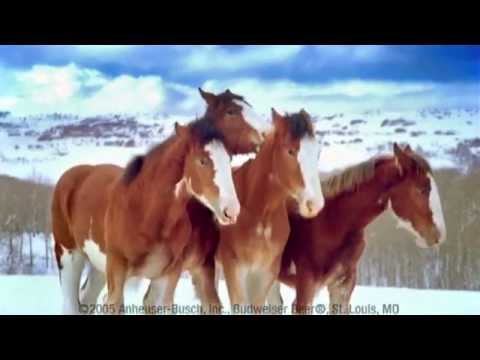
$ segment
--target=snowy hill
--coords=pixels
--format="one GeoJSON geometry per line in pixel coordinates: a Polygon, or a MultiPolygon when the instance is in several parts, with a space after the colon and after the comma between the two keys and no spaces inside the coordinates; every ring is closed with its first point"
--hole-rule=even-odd
{"type": "MultiPolygon", "coordinates": [[[[72,166],[83,163],[95,164],[107,162],[124,166],[133,155],[144,152],[171,134],[175,122],[186,123],[195,117],[175,116],[163,114],[140,114],[130,115],[120,114],[83,118],[75,115],[55,114],[24,117],[17,117],[6,112],[0,112],[0,173],[23,178],[31,177],[35,174],[54,183],[65,170],[72,166]]],[[[375,110],[359,113],[314,114],[317,132],[324,146],[321,158],[320,170],[328,171],[361,161],[375,154],[388,152],[393,141],[410,143],[413,148],[426,155],[434,168],[459,168],[464,171],[469,167],[480,167],[480,107],[451,109],[427,109],[398,113],[375,110]]]]}
{"type": "MultiPolygon", "coordinates": [[[[417,290],[402,288],[379,288],[359,286],[354,291],[352,299],[352,310],[359,314],[382,314],[387,315],[389,306],[391,310],[390,314],[410,315],[421,314],[453,314],[457,315],[468,314],[480,314],[480,292],[432,290],[417,290]]],[[[0,276],[0,314],[61,314],[62,301],[58,278],[57,276],[25,276],[14,275],[10,276],[0,276]]],[[[199,301],[195,299],[190,278],[181,278],[176,290],[175,303],[185,308],[179,307],[184,313],[196,308],[191,305],[198,305],[199,301]]],[[[126,305],[141,306],[141,299],[148,283],[142,283],[136,292],[134,287],[126,292],[126,305]]],[[[328,293],[322,290],[315,300],[319,314],[323,314],[328,304],[328,293]]],[[[291,312],[290,308],[295,296],[294,291],[285,287],[281,288],[284,299],[287,314],[291,312]]],[[[222,279],[220,286],[220,296],[223,303],[225,312],[230,311],[225,283],[222,279]]],[[[132,312],[136,309],[131,306],[132,312]]]]}
{"type": "Polygon", "coordinates": [[[0,151],[0,173],[21,178],[27,178],[37,176],[54,183],[65,170],[72,166],[85,163],[91,164],[112,163],[124,166],[133,155],[146,152],[150,147],[166,138],[173,130],[174,125],[177,121],[182,124],[188,122],[191,118],[179,117],[167,117],[156,114],[143,115],[137,114],[132,116],[115,114],[104,116],[81,118],[74,115],[53,114],[51,115],[24,117],[20,118],[8,115],[0,119],[0,143],[4,145],[0,151]]]}

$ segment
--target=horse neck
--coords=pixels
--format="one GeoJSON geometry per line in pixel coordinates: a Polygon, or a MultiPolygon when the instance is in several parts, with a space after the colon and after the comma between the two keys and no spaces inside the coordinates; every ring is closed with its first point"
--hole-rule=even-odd
{"type": "Polygon", "coordinates": [[[140,192],[143,200],[142,203],[147,204],[152,200],[161,201],[158,199],[164,199],[166,195],[173,194],[176,185],[181,179],[183,175],[185,158],[187,153],[188,146],[188,140],[174,136],[166,140],[163,147],[155,149],[147,155],[144,162],[144,166],[135,185],[133,192],[140,192]]]}
{"type": "Polygon", "coordinates": [[[255,159],[247,163],[239,169],[239,176],[243,176],[243,193],[239,195],[242,201],[242,206],[250,210],[250,213],[254,212],[260,216],[266,212],[276,209],[284,203],[288,195],[281,187],[279,183],[274,179],[273,166],[273,156],[275,149],[275,144],[273,136],[265,141],[255,159]]]}
{"type": "Polygon", "coordinates": [[[361,231],[387,209],[390,198],[390,188],[400,181],[398,171],[393,158],[382,159],[382,162],[376,166],[373,178],[358,187],[355,191],[343,194],[335,198],[327,201],[332,202],[338,201],[341,210],[342,216],[345,216],[345,232],[361,231]]]}

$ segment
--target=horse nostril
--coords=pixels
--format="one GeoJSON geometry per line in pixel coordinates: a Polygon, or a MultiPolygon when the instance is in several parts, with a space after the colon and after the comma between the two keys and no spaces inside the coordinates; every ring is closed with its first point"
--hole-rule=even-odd
{"type": "Polygon", "coordinates": [[[229,220],[232,220],[232,218],[228,211],[228,208],[225,208],[223,212],[224,216],[229,220]]]}
{"type": "Polygon", "coordinates": [[[306,206],[309,212],[313,212],[313,210],[314,206],[313,201],[309,200],[306,201],[306,206]]]}

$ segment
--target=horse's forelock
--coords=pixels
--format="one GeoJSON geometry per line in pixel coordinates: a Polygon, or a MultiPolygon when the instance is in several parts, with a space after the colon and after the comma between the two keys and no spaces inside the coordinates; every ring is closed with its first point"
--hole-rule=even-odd
{"type": "Polygon", "coordinates": [[[287,120],[289,131],[291,136],[296,139],[301,139],[306,136],[314,137],[313,128],[311,121],[308,117],[301,113],[295,113],[293,114],[287,114],[286,118],[287,120]]]}
{"type": "Polygon", "coordinates": [[[217,96],[218,99],[222,102],[239,102],[245,104],[250,107],[251,107],[251,104],[247,102],[245,98],[243,96],[230,92],[225,91],[217,96]]]}
{"type": "Polygon", "coordinates": [[[430,174],[432,173],[432,170],[430,165],[428,162],[428,161],[418,154],[414,152],[411,152],[409,155],[413,160],[418,168],[424,171],[425,173],[430,174]]]}

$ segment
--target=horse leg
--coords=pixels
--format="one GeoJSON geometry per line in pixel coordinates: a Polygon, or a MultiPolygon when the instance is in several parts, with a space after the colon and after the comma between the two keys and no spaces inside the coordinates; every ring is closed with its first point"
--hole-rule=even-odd
{"type": "Polygon", "coordinates": [[[221,266],[216,263],[215,264],[215,272],[214,285],[218,295],[219,290],[220,278],[222,270],[223,271],[221,266]]]}
{"type": "Polygon", "coordinates": [[[82,273],[86,260],[86,256],[78,249],[70,250],[63,248],[63,252],[59,258],[58,263],[61,287],[63,298],[63,310],[64,314],[80,314],[79,287],[82,273]]]}
{"type": "Polygon", "coordinates": [[[124,301],[124,289],[127,276],[128,265],[126,259],[122,256],[114,254],[107,254],[107,283],[108,291],[106,303],[107,307],[107,312],[111,314],[119,314],[124,301]]]}
{"type": "Polygon", "coordinates": [[[280,283],[277,279],[271,286],[267,296],[267,302],[269,305],[276,306],[283,306],[284,301],[283,300],[280,289],[280,283]]]}
{"type": "Polygon", "coordinates": [[[153,315],[158,313],[167,314],[173,312],[172,306],[174,302],[174,295],[181,273],[181,268],[178,268],[159,278],[152,280],[143,301],[144,303],[146,315],[147,314],[153,315]],[[162,309],[156,309],[156,307],[162,307],[162,309]]]}
{"type": "Polygon", "coordinates": [[[328,285],[330,301],[330,314],[336,314],[340,313],[344,314],[348,314],[351,295],[356,283],[356,266],[365,248],[365,242],[363,238],[363,230],[352,235],[349,240],[349,244],[345,249],[339,260],[337,265],[341,270],[328,285]]]}
{"type": "Polygon", "coordinates": [[[223,266],[224,274],[230,301],[230,303],[232,314],[238,314],[241,306],[247,305],[248,301],[248,295],[246,287],[246,277],[247,273],[246,269],[242,269],[234,264],[228,263],[224,263],[223,266]]]}
{"type": "Polygon", "coordinates": [[[196,292],[200,299],[202,304],[202,313],[215,314],[221,313],[221,302],[217,290],[215,281],[216,281],[215,267],[214,264],[205,264],[191,272],[193,281],[195,288],[196,292]]]}
{"type": "Polygon", "coordinates": [[[350,299],[356,283],[356,270],[348,272],[342,276],[340,281],[333,280],[331,284],[328,285],[330,308],[330,314],[348,314],[349,312],[350,299]]]}
{"type": "Polygon", "coordinates": [[[86,282],[80,291],[80,301],[82,305],[87,305],[87,309],[92,309],[97,303],[98,297],[100,293],[104,287],[106,282],[105,274],[95,268],[91,264],[87,277],[86,282]]]}
{"type": "Polygon", "coordinates": [[[316,288],[314,279],[312,275],[308,274],[298,274],[296,282],[296,299],[294,305],[294,313],[299,314],[312,314],[312,304],[315,296],[316,288]]]}
{"type": "Polygon", "coordinates": [[[249,298],[251,303],[254,307],[256,311],[262,312],[263,307],[265,304],[267,296],[271,287],[277,277],[275,272],[274,272],[269,268],[254,275],[250,276],[249,281],[248,287],[249,293],[249,298]]]}

